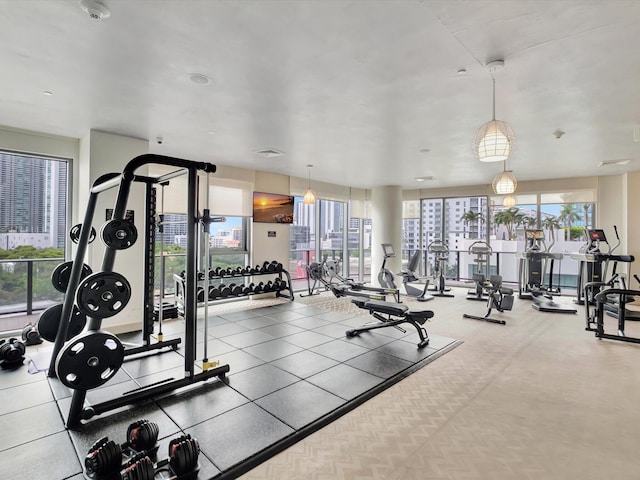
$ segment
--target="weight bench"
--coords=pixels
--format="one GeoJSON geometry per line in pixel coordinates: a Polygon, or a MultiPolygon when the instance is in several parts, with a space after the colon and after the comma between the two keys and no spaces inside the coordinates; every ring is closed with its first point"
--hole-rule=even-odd
{"type": "Polygon", "coordinates": [[[429,338],[427,333],[423,326],[426,321],[434,316],[434,312],[429,310],[419,311],[411,311],[407,305],[375,300],[367,300],[353,299],[352,302],[358,307],[366,310],[380,322],[378,323],[368,323],[360,327],[347,331],[345,336],[350,337],[356,336],[361,332],[388,327],[394,327],[406,334],[406,331],[398,325],[405,323],[409,323],[415,327],[420,338],[420,342],[416,345],[421,349],[429,344],[429,338]]]}

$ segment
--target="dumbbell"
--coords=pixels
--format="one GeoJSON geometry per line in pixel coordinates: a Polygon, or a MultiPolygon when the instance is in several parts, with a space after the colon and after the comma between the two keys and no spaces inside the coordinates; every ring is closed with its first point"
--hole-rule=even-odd
{"type": "MultiPolygon", "coordinates": [[[[196,439],[187,434],[187,435],[180,436],[172,440],[169,445],[169,465],[173,470],[175,474],[179,477],[193,470],[198,464],[198,457],[200,452],[200,448],[196,439]]],[[[161,462],[157,465],[160,466],[161,462]]]]}
{"type": "Polygon", "coordinates": [[[200,287],[198,287],[197,292],[197,301],[200,302],[204,302],[205,300],[205,292],[204,288],[200,287]]]}
{"type": "Polygon", "coordinates": [[[13,369],[22,365],[24,360],[24,355],[26,351],[26,347],[24,343],[16,338],[10,338],[8,342],[4,339],[0,339],[0,362],[3,368],[13,369]]]}
{"type": "Polygon", "coordinates": [[[205,278],[205,273],[203,272],[198,272],[197,275],[197,279],[200,280],[204,280],[205,278]]]}
{"type": "MultiPolygon", "coordinates": [[[[90,476],[103,476],[107,474],[120,471],[122,464],[122,456],[124,450],[130,449],[137,453],[154,455],[157,450],[157,441],[159,429],[156,423],[145,420],[139,420],[129,425],[127,432],[127,441],[121,445],[104,437],[95,442],[89,450],[84,460],[86,472],[90,476]]],[[[125,477],[128,478],[138,478],[136,477],[125,477]]]]}
{"type": "Polygon", "coordinates": [[[120,480],[152,480],[156,478],[155,475],[156,471],[152,460],[145,454],[141,453],[135,455],[124,464],[120,476],[120,480]]]}
{"type": "Polygon", "coordinates": [[[216,274],[215,269],[210,269],[209,272],[209,279],[212,279],[216,277],[216,274]]]}
{"type": "Polygon", "coordinates": [[[230,296],[231,292],[229,285],[224,284],[220,284],[220,292],[221,298],[225,298],[229,296],[230,296]]]}
{"type": "Polygon", "coordinates": [[[281,283],[282,283],[280,279],[278,278],[276,278],[273,283],[273,288],[276,292],[277,291],[281,290],[281,283]]]}
{"type": "Polygon", "coordinates": [[[255,283],[251,283],[248,285],[244,286],[243,291],[243,295],[249,295],[253,293],[255,285],[253,284],[255,283]]]}
{"type": "Polygon", "coordinates": [[[278,266],[278,265],[282,265],[280,264],[276,260],[269,262],[268,271],[271,272],[277,272],[278,266]]]}
{"type": "Polygon", "coordinates": [[[231,284],[230,287],[231,291],[231,295],[237,296],[242,294],[242,290],[243,286],[239,284],[231,284]]]}
{"type": "Polygon", "coordinates": [[[208,292],[208,296],[209,300],[216,300],[216,299],[221,297],[221,295],[220,290],[218,286],[209,286],[208,292]]]}
{"type": "Polygon", "coordinates": [[[264,290],[265,294],[266,292],[270,292],[273,291],[273,285],[272,281],[268,281],[264,286],[263,292],[264,290]]]}
{"type": "Polygon", "coordinates": [[[256,294],[263,293],[264,291],[264,284],[263,282],[259,282],[258,284],[254,286],[254,293],[256,294]]]}

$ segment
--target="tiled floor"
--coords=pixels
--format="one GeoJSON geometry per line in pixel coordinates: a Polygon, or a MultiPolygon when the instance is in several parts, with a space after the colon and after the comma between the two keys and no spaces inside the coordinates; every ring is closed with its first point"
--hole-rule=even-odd
{"type": "MultiPolygon", "coordinates": [[[[411,326],[405,334],[394,328],[381,329],[353,338],[345,338],[345,331],[368,320],[354,307],[345,311],[332,311],[296,301],[211,315],[208,322],[208,357],[230,365],[230,371],[224,383],[216,378],[172,394],[96,417],[77,431],[67,431],[63,426],[71,400],[71,392],[55,379],[49,379],[42,373],[30,375],[25,368],[0,372],[0,391],[3,399],[0,405],[0,466],[20,473],[19,478],[38,479],[82,478],[82,459],[94,441],[105,436],[123,444],[127,426],[134,420],[146,418],[160,425],[161,453],[166,452],[169,440],[181,432],[189,433],[199,441],[201,449],[199,478],[233,477],[311,432],[370,396],[393,378],[400,378],[458,345],[454,338],[432,335],[432,343],[425,349],[417,350],[418,335],[411,326]]],[[[113,398],[139,387],[170,378],[183,376],[184,360],[179,350],[129,360],[105,386],[88,392],[87,401],[94,403],[113,398]]],[[[184,322],[166,321],[163,331],[166,339],[183,335],[184,322]]],[[[205,336],[203,319],[199,328],[198,357],[202,357],[205,336]]]]}

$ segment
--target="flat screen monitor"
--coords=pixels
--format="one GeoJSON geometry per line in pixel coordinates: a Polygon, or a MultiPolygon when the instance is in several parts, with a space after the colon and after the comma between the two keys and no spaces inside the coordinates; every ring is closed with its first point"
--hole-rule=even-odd
{"type": "Polygon", "coordinates": [[[544,240],[544,231],[540,229],[525,229],[525,238],[528,240],[544,240]]]}
{"type": "Polygon", "coordinates": [[[388,258],[390,257],[394,257],[395,255],[394,250],[392,244],[384,243],[382,245],[384,256],[388,258]]]}
{"type": "Polygon", "coordinates": [[[607,242],[606,236],[603,229],[594,229],[592,230],[588,230],[589,238],[590,241],[594,241],[607,242]]]}
{"type": "Polygon", "coordinates": [[[293,223],[294,209],[294,196],[279,194],[257,192],[253,192],[253,222],[260,223],[274,223],[289,224],[293,223]]]}

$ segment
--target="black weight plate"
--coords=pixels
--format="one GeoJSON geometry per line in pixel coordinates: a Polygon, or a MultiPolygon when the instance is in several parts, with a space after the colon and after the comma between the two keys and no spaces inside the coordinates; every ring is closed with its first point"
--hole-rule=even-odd
{"type": "MultiPolygon", "coordinates": [[[[78,244],[80,236],[82,224],[77,224],[72,227],[69,233],[70,238],[74,244],[78,244]]],[[[96,235],[96,230],[92,226],[89,237],[88,243],[92,243],[95,239],[96,235]]]]}
{"type": "Polygon", "coordinates": [[[76,293],[76,303],[80,311],[90,317],[103,318],[107,318],[117,314],[124,309],[131,297],[131,288],[129,283],[124,276],[115,272],[97,272],[84,279],[79,286],[76,293]]]}
{"type": "Polygon", "coordinates": [[[113,219],[103,225],[101,232],[101,238],[106,246],[118,250],[127,249],[133,245],[137,239],[138,233],[134,224],[127,220],[120,219],[113,219]]]}
{"type": "Polygon", "coordinates": [[[66,342],[56,358],[55,369],[58,379],[66,386],[73,389],[85,391],[101,386],[111,379],[117,373],[123,362],[125,354],[123,345],[115,335],[101,331],[87,331],[66,342]]]}
{"type": "MultiPolygon", "coordinates": [[[[51,281],[54,288],[61,293],[65,293],[68,287],[73,264],[72,260],[58,265],[53,271],[51,277],[51,281]]],[[[81,275],[82,280],[92,273],[91,267],[83,263],[81,275]]]]}
{"type": "MultiPolygon", "coordinates": [[[[37,329],[41,338],[50,342],[55,342],[59,326],[63,308],[63,304],[60,303],[52,306],[42,312],[37,323],[37,329]]],[[[82,332],[86,324],[86,316],[74,304],[71,321],[69,326],[66,340],[70,339],[82,332]]]]}

